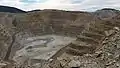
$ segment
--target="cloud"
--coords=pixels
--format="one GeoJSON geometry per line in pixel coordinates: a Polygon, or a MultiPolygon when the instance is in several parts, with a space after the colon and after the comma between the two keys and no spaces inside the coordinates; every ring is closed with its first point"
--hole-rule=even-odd
{"type": "Polygon", "coordinates": [[[82,10],[83,11],[94,11],[98,9],[107,8],[114,8],[119,9],[120,7],[120,3],[119,5],[120,1],[120,0],[1,0],[0,5],[12,6],[15,7],[28,11],[28,10],[41,9],[58,9],[65,10],[69,10],[76,11],[74,10],[78,11],[82,10]]]}

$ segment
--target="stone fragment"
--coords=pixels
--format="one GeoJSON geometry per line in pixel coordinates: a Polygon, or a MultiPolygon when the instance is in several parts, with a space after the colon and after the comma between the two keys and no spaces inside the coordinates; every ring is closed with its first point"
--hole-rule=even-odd
{"type": "Polygon", "coordinates": [[[72,60],[68,65],[70,67],[80,67],[81,64],[79,60],[75,61],[76,60],[72,60]]]}
{"type": "Polygon", "coordinates": [[[114,27],[114,29],[119,31],[120,30],[119,27],[114,27]]]}
{"type": "Polygon", "coordinates": [[[105,35],[108,36],[109,36],[115,32],[114,30],[108,30],[110,31],[105,31],[105,35]]]}
{"type": "Polygon", "coordinates": [[[8,64],[3,63],[0,63],[0,68],[4,67],[8,64]]]}

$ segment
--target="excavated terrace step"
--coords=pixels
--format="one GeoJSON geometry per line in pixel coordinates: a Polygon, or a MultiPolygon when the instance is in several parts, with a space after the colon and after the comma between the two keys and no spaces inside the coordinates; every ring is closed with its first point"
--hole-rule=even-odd
{"type": "Polygon", "coordinates": [[[120,24],[117,24],[114,26],[119,27],[120,27],[120,24]]]}
{"type": "Polygon", "coordinates": [[[102,23],[97,23],[96,26],[100,26],[102,30],[103,28],[101,27],[104,27],[104,29],[108,30],[113,28],[114,27],[120,27],[120,23],[116,22],[100,22],[102,23]]]}
{"type": "Polygon", "coordinates": [[[97,47],[93,46],[83,46],[76,44],[72,44],[68,46],[74,49],[81,50],[83,50],[87,48],[92,48],[92,49],[97,47]]]}
{"type": "Polygon", "coordinates": [[[84,31],[82,34],[83,36],[90,37],[94,39],[100,41],[103,37],[104,39],[104,35],[95,33],[84,31]]]}
{"type": "Polygon", "coordinates": [[[79,35],[81,36],[78,36],[77,40],[80,41],[85,42],[91,44],[99,44],[99,41],[95,40],[94,38],[83,36],[79,35]]]}
{"type": "Polygon", "coordinates": [[[115,26],[117,24],[114,22],[107,21],[105,22],[96,23],[99,24],[108,25],[111,26],[115,26]]]}
{"type": "Polygon", "coordinates": [[[94,49],[89,47],[81,47],[81,49],[77,49],[69,47],[66,48],[66,53],[70,54],[71,55],[80,55],[78,56],[82,55],[81,56],[84,54],[89,53],[93,53],[94,49]]]}
{"type": "Polygon", "coordinates": [[[91,32],[103,35],[105,35],[104,31],[103,30],[91,27],[89,29],[90,33],[91,32]]]}
{"type": "Polygon", "coordinates": [[[90,27],[97,29],[98,30],[104,31],[108,30],[113,29],[114,26],[106,25],[102,24],[98,24],[90,27]]]}
{"type": "Polygon", "coordinates": [[[116,21],[117,22],[101,22],[101,24],[107,25],[115,27],[116,26],[120,27],[120,22],[116,21]]]}
{"type": "Polygon", "coordinates": [[[79,46],[92,46],[96,44],[94,44],[92,45],[88,43],[76,40],[76,41],[73,42],[68,46],[72,45],[79,46]]]}

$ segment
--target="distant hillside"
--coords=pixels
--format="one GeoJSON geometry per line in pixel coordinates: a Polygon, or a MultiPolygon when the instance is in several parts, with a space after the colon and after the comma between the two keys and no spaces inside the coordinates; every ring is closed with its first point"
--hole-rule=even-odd
{"type": "Polygon", "coordinates": [[[98,10],[95,12],[93,13],[99,18],[101,19],[104,18],[102,19],[109,18],[111,17],[111,18],[119,14],[120,12],[119,10],[108,8],[103,8],[105,9],[98,10]]]}
{"type": "Polygon", "coordinates": [[[37,9],[35,10],[27,11],[30,12],[38,12],[42,10],[37,9]]]}
{"type": "Polygon", "coordinates": [[[14,7],[4,6],[0,6],[0,12],[4,12],[17,13],[25,13],[25,11],[19,9],[14,7]]]}

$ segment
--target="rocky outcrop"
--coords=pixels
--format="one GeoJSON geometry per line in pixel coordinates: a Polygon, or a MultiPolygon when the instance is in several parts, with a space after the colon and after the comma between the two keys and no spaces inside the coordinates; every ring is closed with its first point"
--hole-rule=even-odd
{"type": "Polygon", "coordinates": [[[8,49],[7,48],[9,47],[9,43],[12,41],[10,41],[11,39],[11,35],[8,30],[8,28],[1,24],[0,25],[0,46],[1,44],[0,49],[0,57],[3,59],[4,58],[6,54],[8,49]]]}

